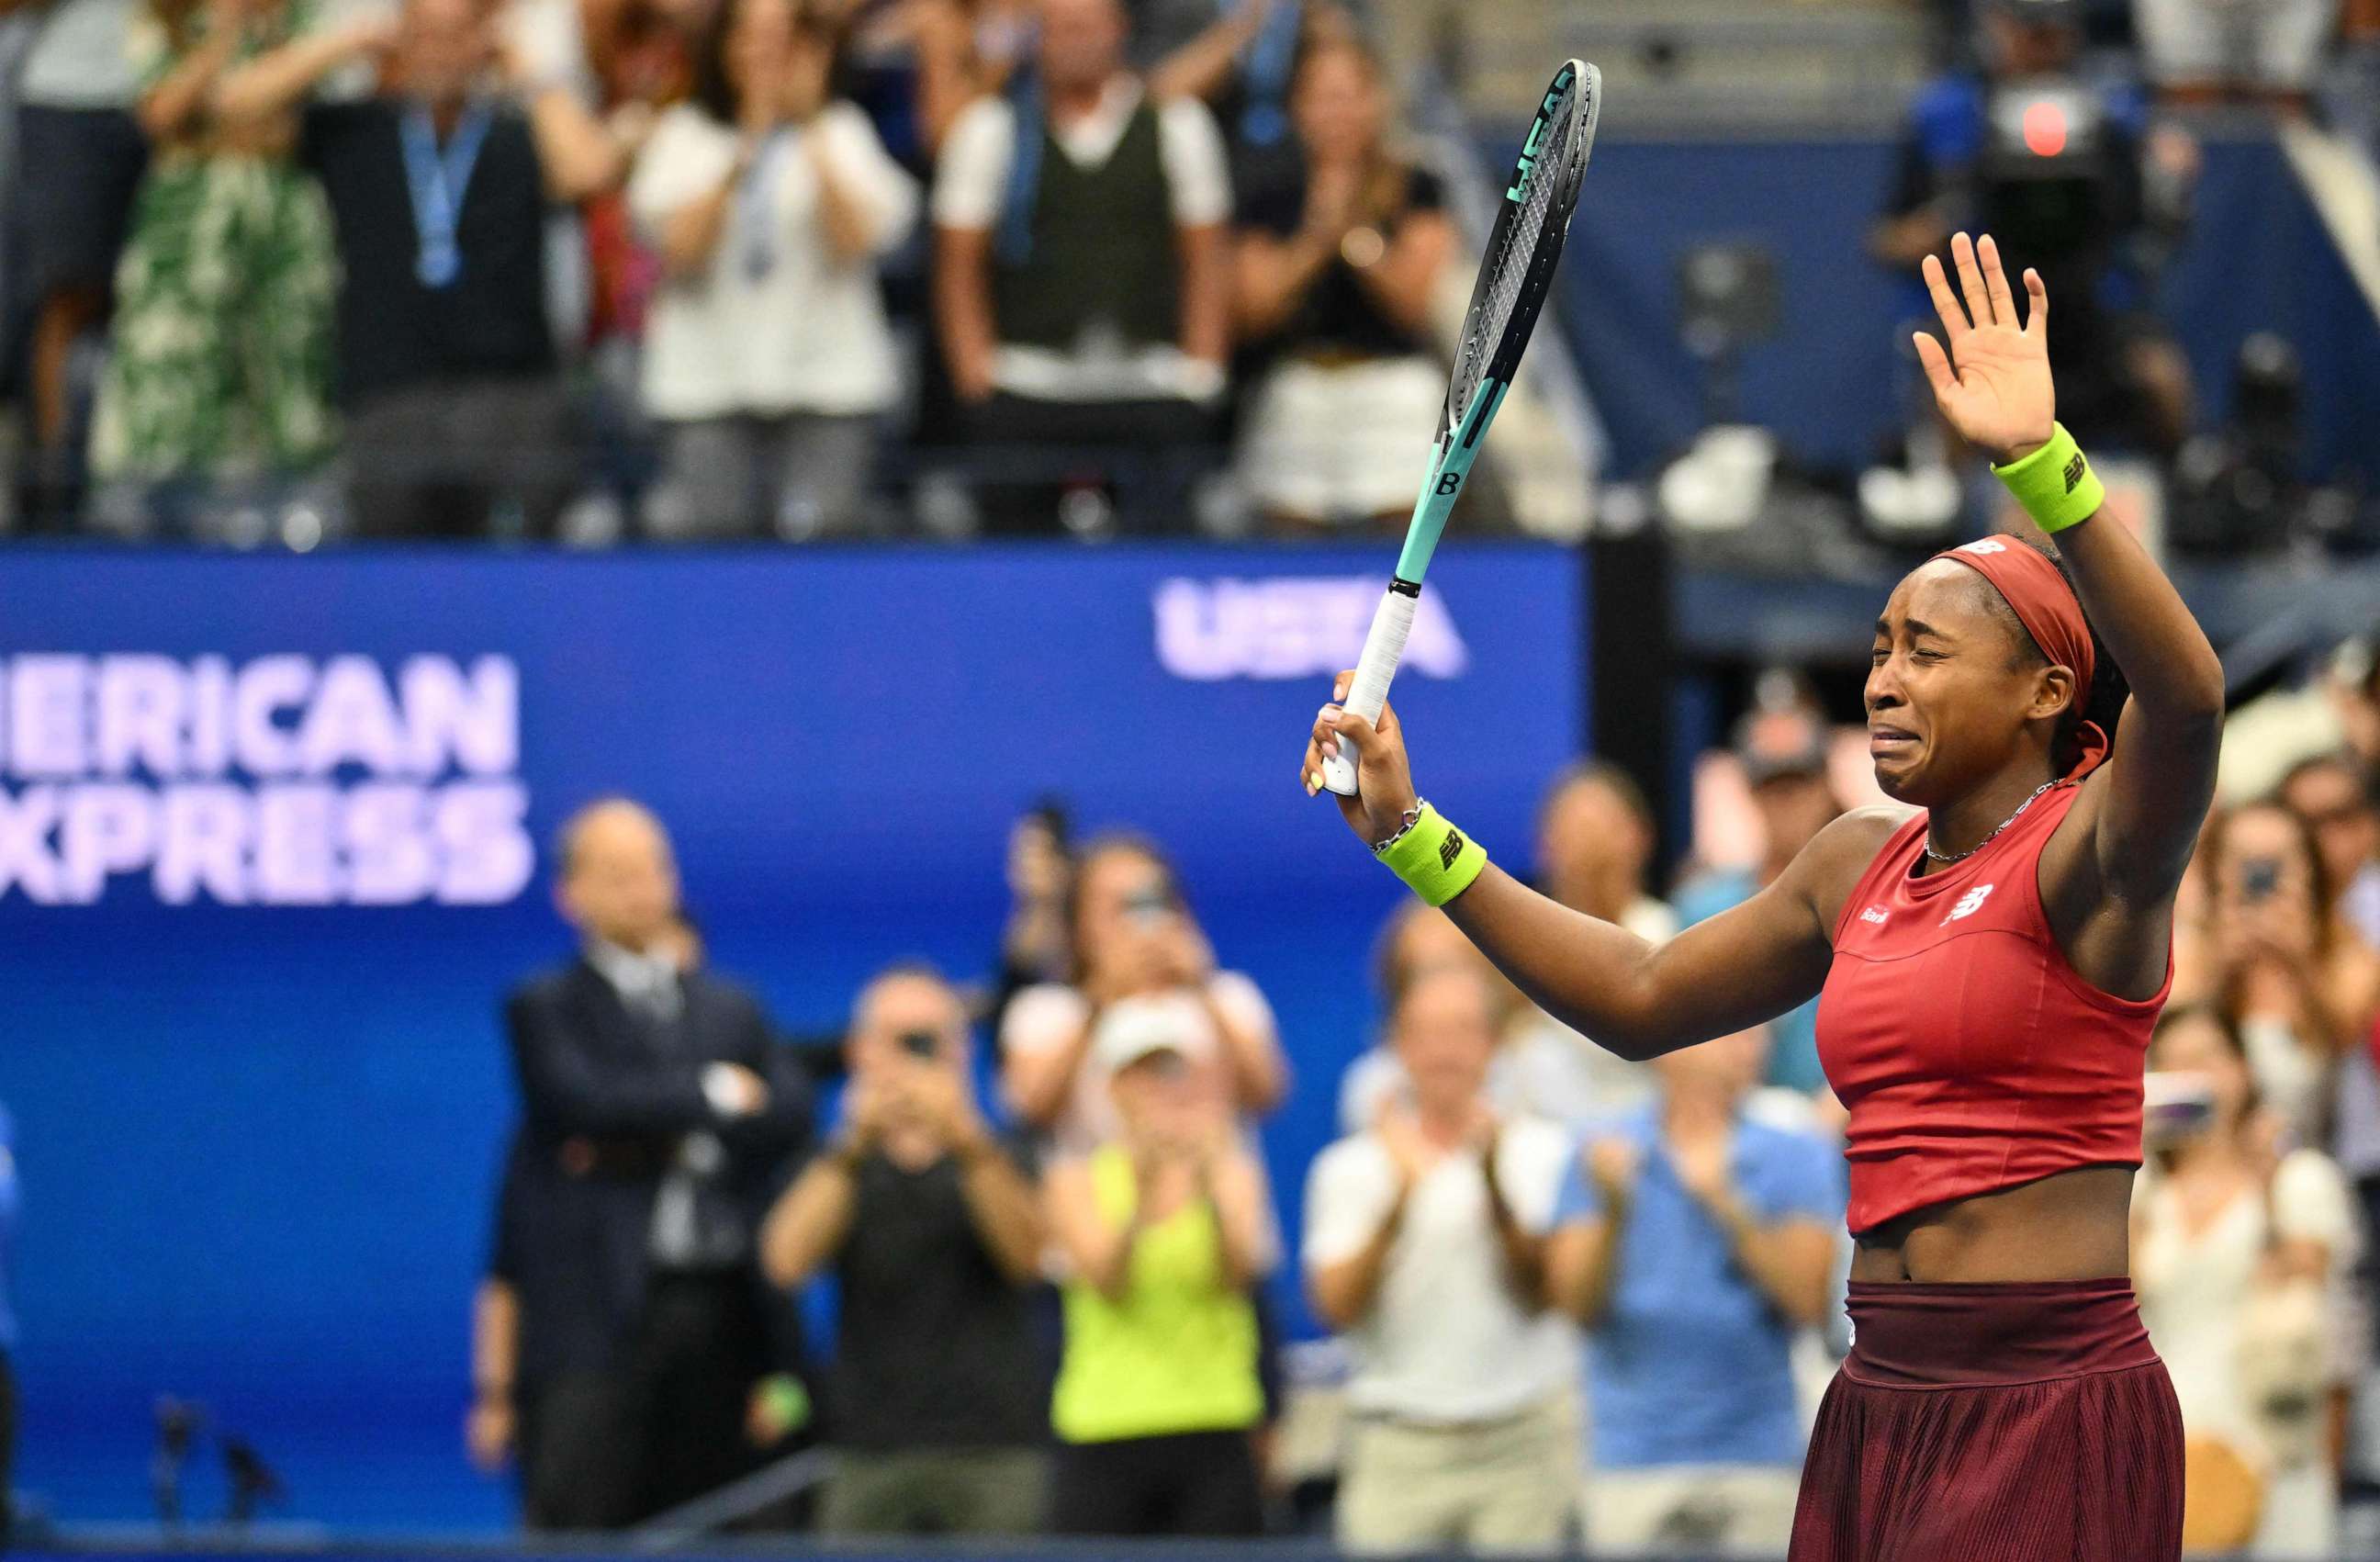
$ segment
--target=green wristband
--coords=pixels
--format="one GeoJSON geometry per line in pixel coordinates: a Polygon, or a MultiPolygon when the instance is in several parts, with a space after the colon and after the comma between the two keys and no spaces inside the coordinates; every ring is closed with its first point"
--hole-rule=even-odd
{"type": "Polygon", "coordinates": [[[1441,907],[1471,885],[1488,862],[1484,848],[1444,819],[1433,807],[1424,802],[1414,823],[1376,855],[1430,907],[1441,907]]]}
{"type": "Polygon", "coordinates": [[[2044,533],[2055,533],[2090,519],[2105,503],[2106,490],[2070,434],[2062,424],[2053,424],[2053,437],[2038,449],[2012,463],[1994,466],[1993,470],[2044,533]]]}

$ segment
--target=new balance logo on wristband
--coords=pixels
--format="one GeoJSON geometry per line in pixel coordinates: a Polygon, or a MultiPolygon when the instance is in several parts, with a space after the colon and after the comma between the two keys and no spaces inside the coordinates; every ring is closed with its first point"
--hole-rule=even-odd
{"type": "Polygon", "coordinates": [[[1442,869],[1451,869],[1466,844],[1459,830],[1450,826],[1439,850],[1442,869]]]}
{"type": "Polygon", "coordinates": [[[2086,473],[2086,462],[2083,454],[2078,450],[2063,469],[2065,491],[2069,495],[2073,493],[2086,473]]]}

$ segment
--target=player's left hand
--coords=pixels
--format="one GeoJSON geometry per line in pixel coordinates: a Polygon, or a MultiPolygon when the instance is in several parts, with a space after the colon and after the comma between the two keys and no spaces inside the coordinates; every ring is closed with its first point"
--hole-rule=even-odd
{"type": "Polygon", "coordinates": [[[1986,234],[1978,245],[1961,232],[1953,237],[1951,249],[1965,302],[1953,294],[1938,257],[1926,255],[1921,269],[1942,324],[1948,348],[1928,333],[1915,333],[1914,346],[1943,416],[1961,437],[2004,464],[2031,453],[2052,438],[2056,403],[2046,346],[2046,287],[2037,272],[2028,268],[2022,275],[2029,297],[2028,315],[2022,324],[1995,240],[1986,234]]]}

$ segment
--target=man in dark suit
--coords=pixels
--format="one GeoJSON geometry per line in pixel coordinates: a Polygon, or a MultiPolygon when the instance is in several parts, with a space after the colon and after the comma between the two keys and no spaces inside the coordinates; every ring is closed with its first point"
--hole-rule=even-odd
{"type": "Polygon", "coordinates": [[[615,798],[575,815],[562,834],[558,905],[583,939],[580,958],[524,986],[508,1000],[506,1019],[523,1097],[523,1121],[505,1176],[501,1247],[518,1305],[517,1384],[476,1385],[482,1395],[509,1386],[516,1397],[526,1519],[535,1528],[599,1529],[629,1525],[710,1490],[750,1468],[747,1408],[771,1374],[798,1367],[798,1322],[758,1271],[756,1227],[795,1167],[809,1129],[808,1091],[750,995],[701,970],[682,969],[676,951],[677,880],[667,834],[646,809],[615,798]]]}

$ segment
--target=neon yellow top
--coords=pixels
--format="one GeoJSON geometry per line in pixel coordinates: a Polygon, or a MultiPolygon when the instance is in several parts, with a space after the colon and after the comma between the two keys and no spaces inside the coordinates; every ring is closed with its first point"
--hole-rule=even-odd
{"type": "MultiPolygon", "coordinates": [[[[1123,1299],[1112,1302],[1087,1281],[1070,1280],[1063,1289],[1065,1344],[1053,1397],[1052,1424],[1062,1440],[1080,1443],[1252,1427],[1262,1416],[1262,1392],[1257,1374],[1257,1331],[1253,1304],[1224,1275],[1218,1220],[1209,1204],[1195,1202],[1141,1231],[1131,1254],[1123,1299]]],[[[1129,1219],[1138,1195],[1129,1152],[1112,1145],[1099,1150],[1088,1163],[1097,1203],[1103,1215],[1120,1224],[1129,1219]]]]}

